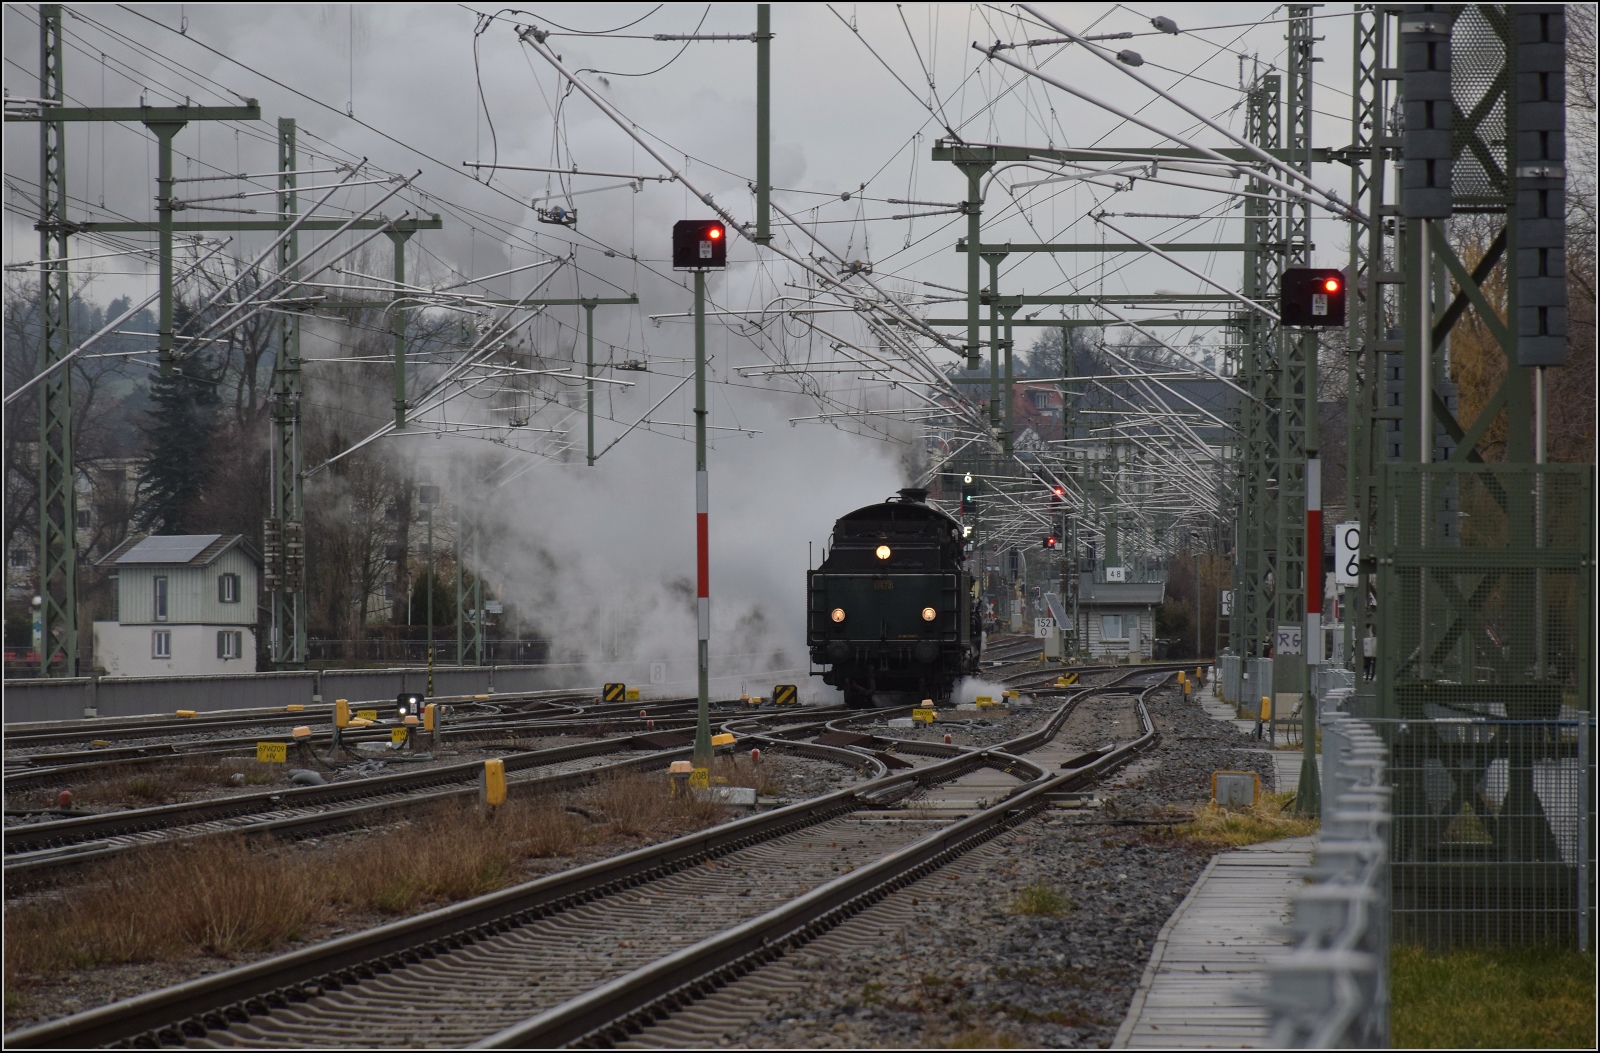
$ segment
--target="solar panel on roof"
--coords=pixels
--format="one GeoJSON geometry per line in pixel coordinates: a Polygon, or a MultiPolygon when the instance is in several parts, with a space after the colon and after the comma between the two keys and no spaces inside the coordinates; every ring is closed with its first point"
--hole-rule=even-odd
{"type": "Polygon", "coordinates": [[[117,563],[187,563],[220,538],[220,534],[201,535],[157,535],[148,537],[131,548],[118,559],[117,563]]]}

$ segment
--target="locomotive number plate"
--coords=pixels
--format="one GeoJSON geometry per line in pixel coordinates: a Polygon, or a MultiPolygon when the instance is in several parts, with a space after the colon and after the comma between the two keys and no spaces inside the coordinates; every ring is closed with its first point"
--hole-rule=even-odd
{"type": "Polygon", "coordinates": [[[873,589],[880,591],[891,591],[895,588],[892,580],[884,579],[879,579],[873,581],[873,589]]]}

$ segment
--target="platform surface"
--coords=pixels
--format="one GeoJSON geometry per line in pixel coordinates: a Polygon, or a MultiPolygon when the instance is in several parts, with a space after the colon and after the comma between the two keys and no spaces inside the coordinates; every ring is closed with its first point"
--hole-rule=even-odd
{"type": "MultiPolygon", "coordinates": [[[[1156,938],[1148,965],[1112,1048],[1248,1049],[1269,1047],[1270,1012],[1263,1003],[1269,960],[1283,952],[1289,941],[1290,899],[1310,864],[1315,838],[1307,836],[1258,844],[1216,855],[1156,938]]],[[[1300,774],[1301,752],[1264,750],[1272,756],[1276,791],[1295,788],[1300,774]]],[[[1211,717],[1232,723],[1244,735],[1253,735],[1254,722],[1237,719],[1232,707],[1216,699],[1208,681],[1196,697],[1211,717]]]]}
{"type": "Polygon", "coordinates": [[[1139,1049],[1168,1048],[1203,1049],[1268,1047],[1269,1012],[1260,999],[1267,983],[1267,961],[1283,952],[1288,942],[1289,901],[1311,859],[1314,837],[1301,837],[1263,843],[1216,855],[1157,937],[1147,968],[1112,1048],[1139,1049]]]}

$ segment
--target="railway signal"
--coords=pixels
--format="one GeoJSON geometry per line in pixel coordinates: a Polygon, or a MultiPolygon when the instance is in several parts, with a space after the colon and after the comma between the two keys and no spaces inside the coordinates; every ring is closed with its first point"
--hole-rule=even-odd
{"type": "Polygon", "coordinates": [[[722,222],[715,220],[685,220],[675,223],[673,230],[673,269],[678,270],[700,270],[725,269],[727,262],[727,232],[722,222]]]}
{"type": "Polygon", "coordinates": [[[1059,544],[1059,538],[1054,535],[1048,535],[1043,539],[1042,546],[1045,549],[1056,549],[1059,544]]]}
{"type": "Polygon", "coordinates": [[[1346,279],[1343,270],[1324,268],[1289,268],[1284,271],[1280,288],[1280,314],[1283,326],[1308,328],[1343,327],[1346,323],[1346,279]]]}

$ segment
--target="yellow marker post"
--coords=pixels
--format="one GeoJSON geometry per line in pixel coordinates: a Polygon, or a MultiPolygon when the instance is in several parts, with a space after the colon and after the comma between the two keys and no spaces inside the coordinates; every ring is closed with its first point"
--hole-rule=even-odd
{"type": "Polygon", "coordinates": [[[257,743],[257,761],[264,763],[287,763],[287,744],[280,742],[263,742],[257,743]]]}
{"type": "Polygon", "coordinates": [[[1269,696],[1262,696],[1260,702],[1259,719],[1264,722],[1272,720],[1272,703],[1269,696]]]}
{"type": "Polygon", "coordinates": [[[975,699],[975,704],[979,707],[985,707],[994,705],[994,700],[992,696],[986,695],[978,695],[975,699]]]}
{"type": "Polygon", "coordinates": [[[930,708],[919,708],[913,709],[911,717],[914,723],[920,722],[931,725],[937,716],[936,711],[930,708]]]}
{"type": "Polygon", "coordinates": [[[676,796],[681,792],[687,792],[687,787],[694,771],[692,762],[687,760],[673,761],[669,768],[669,780],[672,795],[676,796]]]}
{"type": "Polygon", "coordinates": [[[504,761],[495,757],[484,762],[480,786],[480,796],[483,803],[491,809],[496,808],[504,804],[506,797],[506,783],[504,761]]]}
{"type": "Polygon", "coordinates": [[[709,788],[710,783],[709,776],[709,770],[705,768],[693,768],[688,779],[688,785],[692,788],[698,788],[702,789],[709,788]]]}
{"type": "Polygon", "coordinates": [[[349,726],[351,718],[350,706],[348,700],[340,698],[335,701],[334,719],[335,727],[341,729],[349,726]]]}
{"type": "Polygon", "coordinates": [[[422,725],[429,738],[430,748],[437,749],[438,741],[436,727],[436,703],[429,703],[423,708],[422,725]]]}
{"type": "Polygon", "coordinates": [[[628,688],[625,692],[625,700],[629,702],[635,702],[639,701],[641,696],[640,689],[634,688],[628,688]]]}

